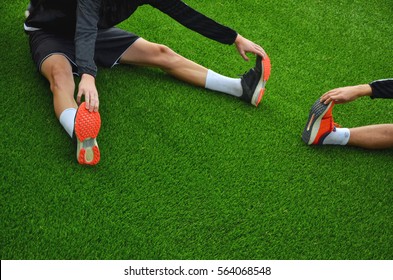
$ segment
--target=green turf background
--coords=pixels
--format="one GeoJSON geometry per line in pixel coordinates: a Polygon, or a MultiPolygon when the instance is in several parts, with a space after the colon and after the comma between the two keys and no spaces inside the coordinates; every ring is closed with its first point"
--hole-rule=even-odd
{"type": "MultiPolygon", "coordinates": [[[[100,94],[102,127],[98,140],[102,154],[100,165],[91,168],[78,165],[75,158],[75,148],[55,118],[48,83],[36,72],[30,56],[27,38],[23,31],[25,0],[0,1],[1,140],[0,259],[393,259],[393,191],[392,150],[372,151],[346,147],[307,147],[300,138],[311,105],[323,93],[332,88],[363,83],[393,76],[393,2],[388,0],[353,1],[337,0],[326,1],[226,0],[186,0],[188,4],[263,46],[272,59],[272,73],[263,102],[257,109],[234,98],[184,84],[156,69],[120,66],[110,70],[100,68],[97,83],[100,94]]],[[[181,54],[220,73],[235,77],[251,68],[254,62],[244,62],[233,47],[216,43],[186,29],[155,9],[145,5],[121,26],[149,40],[165,44],[181,54]]],[[[335,120],[346,127],[393,122],[392,101],[365,98],[349,104],[336,106],[334,112],[335,120]]]]}

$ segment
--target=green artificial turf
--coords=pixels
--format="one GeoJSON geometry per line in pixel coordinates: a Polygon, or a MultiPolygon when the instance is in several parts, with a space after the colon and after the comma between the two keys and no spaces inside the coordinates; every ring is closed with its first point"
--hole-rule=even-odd
{"type": "MultiPolygon", "coordinates": [[[[100,163],[94,167],[79,166],[76,161],[74,145],[55,118],[49,85],[37,72],[30,57],[27,37],[23,31],[24,10],[27,1],[18,0],[0,2],[1,92],[0,128],[1,176],[0,259],[393,259],[393,193],[392,150],[372,151],[347,147],[308,147],[300,139],[311,105],[322,94],[332,88],[363,83],[393,76],[393,23],[391,1],[347,1],[243,0],[214,1],[186,0],[188,4],[264,47],[272,60],[272,72],[264,99],[257,109],[235,98],[185,84],[155,69],[126,66],[98,70],[97,84],[100,94],[102,126],[98,141],[102,155],[100,163]]],[[[244,62],[233,47],[219,44],[186,29],[155,9],[145,5],[120,26],[149,40],[167,45],[177,52],[217,72],[234,78],[253,67],[254,61],[244,62]]],[[[392,101],[365,98],[349,104],[334,106],[334,119],[345,127],[393,122],[392,101]]]]}

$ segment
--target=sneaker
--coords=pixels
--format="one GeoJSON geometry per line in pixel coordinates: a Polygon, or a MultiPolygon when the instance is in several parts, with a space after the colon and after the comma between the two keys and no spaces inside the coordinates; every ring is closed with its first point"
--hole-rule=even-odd
{"type": "Polygon", "coordinates": [[[271,69],[271,65],[269,57],[263,58],[257,55],[256,63],[255,67],[251,69],[241,77],[241,84],[243,89],[243,93],[240,98],[245,101],[250,103],[255,106],[258,106],[263,96],[265,91],[265,87],[266,83],[270,76],[271,69]]]}
{"type": "Polygon", "coordinates": [[[101,123],[100,114],[97,112],[91,112],[85,108],[85,101],[79,107],[76,114],[75,118],[74,133],[76,138],[77,144],[77,159],[80,164],[94,165],[98,163],[100,159],[100,153],[96,139],[98,135],[100,129],[101,123]]]}
{"type": "Polygon", "coordinates": [[[321,103],[319,98],[313,105],[310,111],[308,120],[302,134],[302,139],[306,144],[311,145],[322,145],[323,141],[326,137],[328,135],[335,129],[335,124],[333,120],[332,111],[335,102],[331,102],[328,104],[321,103]]]}

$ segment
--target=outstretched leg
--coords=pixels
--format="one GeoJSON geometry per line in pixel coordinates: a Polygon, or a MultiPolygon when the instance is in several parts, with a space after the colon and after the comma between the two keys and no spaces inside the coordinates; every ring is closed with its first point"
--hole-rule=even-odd
{"type": "Polygon", "coordinates": [[[334,105],[333,101],[327,104],[323,103],[318,99],[313,105],[310,111],[308,120],[302,134],[302,138],[305,143],[309,145],[346,145],[359,147],[369,149],[384,149],[393,147],[393,124],[386,124],[372,125],[353,128],[341,128],[336,124],[334,123],[332,111],[334,105]]]}
{"type": "MultiPolygon", "coordinates": [[[[178,54],[165,45],[158,44],[149,42],[142,38],[138,38],[125,52],[120,59],[120,63],[125,64],[131,64],[143,66],[157,67],[178,79],[196,86],[203,87],[208,89],[225,93],[238,97],[257,106],[263,94],[265,85],[268,75],[264,75],[264,70],[263,63],[259,57],[257,60],[257,66],[241,78],[232,78],[221,75],[198,64],[178,54]]],[[[269,74],[270,72],[270,62],[269,64],[269,74]]]]}
{"type": "Polygon", "coordinates": [[[368,149],[384,149],[393,147],[393,124],[381,124],[377,125],[374,125],[358,127],[349,129],[350,131],[350,135],[348,145],[360,147],[368,149]]]}

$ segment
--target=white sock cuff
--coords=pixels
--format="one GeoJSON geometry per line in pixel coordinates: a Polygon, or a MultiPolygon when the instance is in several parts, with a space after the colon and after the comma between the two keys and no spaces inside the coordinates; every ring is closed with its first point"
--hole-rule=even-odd
{"type": "Polygon", "coordinates": [[[59,120],[61,124],[66,131],[70,136],[71,137],[73,136],[74,124],[75,117],[77,110],[78,109],[72,108],[66,108],[60,115],[59,120]]]}
{"type": "Polygon", "coordinates": [[[336,130],[340,130],[340,134],[341,132],[343,136],[340,145],[347,145],[348,141],[349,143],[350,135],[350,130],[347,128],[336,128],[336,130]]]}
{"type": "Polygon", "coordinates": [[[350,136],[350,130],[347,128],[335,128],[335,130],[333,131],[324,139],[323,144],[328,145],[345,145],[348,143],[350,136]]]}
{"type": "Polygon", "coordinates": [[[206,78],[205,87],[205,88],[211,90],[220,92],[232,95],[238,97],[242,96],[242,92],[241,79],[239,78],[232,78],[224,76],[213,71],[209,69],[208,70],[206,78]]]}
{"type": "Polygon", "coordinates": [[[209,69],[208,69],[206,77],[205,86],[205,88],[209,88],[208,87],[211,82],[212,76],[214,76],[215,72],[209,69]]]}

